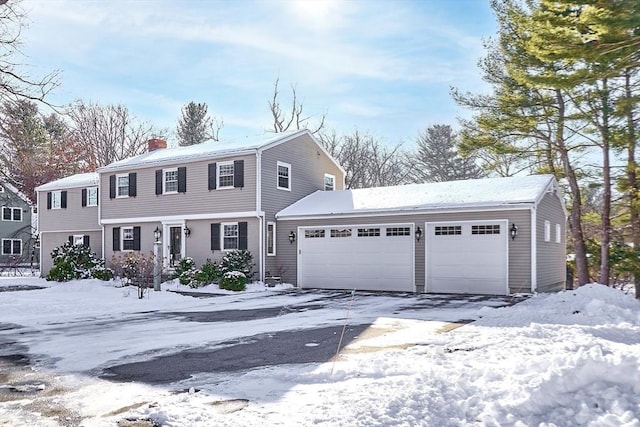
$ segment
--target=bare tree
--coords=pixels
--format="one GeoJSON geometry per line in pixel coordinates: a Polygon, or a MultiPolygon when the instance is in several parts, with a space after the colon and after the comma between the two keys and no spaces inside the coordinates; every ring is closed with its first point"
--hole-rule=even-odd
{"type": "Polygon", "coordinates": [[[130,114],[126,106],[120,105],[108,105],[104,106],[79,100],[69,108],[68,113],[71,120],[71,131],[75,139],[84,145],[87,155],[93,157],[98,167],[123,159],[140,154],[145,151],[147,140],[153,136],[157,136],[153,126],[145,122],[140,121],[130,114]]]}
{"type": "Polygon", "coordinates": [[[397,185],[408,183],[408,171],[403,160],[404,156],[400,144],[393,147],[388,147],[368,133],[362,134],[358,131],[354,131],[353,133],[340,137],[334,132],[327,135],[320,135],[321,142],[330,154],[342,165],[346,172],[345,183],[346,188],[362,188],[397,185]]]}
{"type": "Polygon", "coordinates": [[[222,120],[212,119],[207,113],[208,108],[206,103],[196,103],[192,101],[183,107],[181,116],[178,122],[176,130],[178,138],[178,142],[180,146],[185,146],[197,144],[210,140],[219,141],[219,133],[223,125],[222,120]]]}
{"type": "Polygon", "coordinates": [[[31,76],[17,57],[23,55],[20,51],[20,40],[23,30],[26,26],[26,18],[19,1],[1,1],[0,6],[0,102],[4,103],[8,101],[15,102],[19,100],[32,100],[46,103],[45,98],[51,91],[59,85],[59,72],[55,71],[41,78],[31,76]]]}
{"type": "Polygon", "coordinates": [[[269,108],[273,118],[273,132],[278,133],[284,132],[290,130],[307,129],[313,134],[317,134],[323,129],[325,124],[326,114],[321,115],[319,121],[315,127],[309,127],[309,120],[312,116],[305,116],[304,113],[303,103],[298,100],[295,85],[291,86],[292,91],[291,108],[287,111],[283,111],[281,105],[279,87],[279,77],[274,84],[274,91],[272,99],[269,102],[269,108]]]}

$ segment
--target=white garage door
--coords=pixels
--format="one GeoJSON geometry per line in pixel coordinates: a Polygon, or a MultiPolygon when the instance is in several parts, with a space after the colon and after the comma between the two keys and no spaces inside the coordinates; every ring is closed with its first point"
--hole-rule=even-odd
{"type": "Polygon", "coordinates": [[[507,279],[508,263],[507,258],[508,232],[506,220],[490,221],[427,223],[425,226],[427,238],[426,245],[426,291],[437,293],[459,293],[508,295],[507,279]]]}
{"type": "Polygon", "coordinates": [[[302,228],[298,229],[298,283],[301,287],[309,288],[375,290],[404,291],[414,291],[414,249],[413,226],[408,224],[392,224],[390,225],[366,225],[302,228]]]}

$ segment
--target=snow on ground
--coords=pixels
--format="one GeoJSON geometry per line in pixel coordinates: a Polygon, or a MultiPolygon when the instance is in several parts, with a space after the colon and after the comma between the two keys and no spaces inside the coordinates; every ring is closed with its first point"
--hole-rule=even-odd
{"type": "MultiPolygon", "coordinates": [[[[399,426],[506,426],[640,426],[640,302],[617,290],[598,285],[583,286],[577,290],[537,295],[511,307],[493,308],[491,303],[466,305],[456,308],[421,309],[421,298],[413,295],[340,298],[321,309],[229,324],[181,322],[171,318],[148,320],[145,312],[258,309],[313,301],[318,295],[256,285],[249,292],[202,299],[182,296],[172,292],[152,292],[144,300],[137,300],[134,288],[116,288],[113,284],[87,280],[54,285],[34,278],[0,279],[0,286],[21,284],[49,286],[42,290],[0,293],[0,323],[22,325],[20,330],[0,330],[0,353],[3,339],[15,340],[39,358],[36,372],[51,372],[63,392],[51,400],[77,414],[83,426],[111,426],[124,417],[148,417],[165,426],[296,426],[300,425],[399,426]],[[351,324],[372,323],[372,327],[345,348],[337,360],[324,363],[275,366],[234,373],[198,374],[187,380],[162,387],[100,380],[87,373],[122,360],[140,360],[201,344],[209,337],[219,340],[265,332],[333,324],[339,329],[347,316],[351,324]],[[447,321],[470,319],[474,322],[446,332],[447,321]],[[64,334],[63,329],[74,324],[74,334],[64,334]],[[173,393],[190,389],[199,392],[173,393]]],[[[0,395],[0,425],[58,425],[29,406],[33,399],[3,401],[0,395]]],[[[175,290],[179,285],[169,284],[164,289],[175,290]]]]}

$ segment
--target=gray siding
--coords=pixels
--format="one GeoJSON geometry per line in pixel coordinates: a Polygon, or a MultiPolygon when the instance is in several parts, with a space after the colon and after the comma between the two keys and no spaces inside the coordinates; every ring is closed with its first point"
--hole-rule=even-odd
{"type": "MultiPolygon", "coordinates": [[[[344,175],[337,164],[324,152],[312,138],[305,134],[295,139],[265,150],[262,155],[262,209],[265,213],[264,235],[266,239],[266,221],[275,221],[275,214],[279,211],[310,194],[318,190],[324,190],[324,173],[335,175],[335,190],[343,190],[344,175]],[[285,162],[291,165],[291,191],[282,190],[277,188],[277,161],[285,162]]],[[[276,251],[277,257],[265,256],[265,270],[275,275],[284,268],[277,248],[276,251]]],[[[276,227],[278,229],[286,225],[279,221],[276,227]]],[[[290,245],[287,237],[286,245],[290,245]]],[[[280,247],[279,240],[276,248],[280,247]]],[[[288,236],[289,228],[286,233],[288,236]]]]}
{"type": "Polygon", "coordinates": [[[173,166],[139,168],[126,171],[126,173],[136,172],[137,176],[137,197],[109,199],[109,177],[123,172],[114,173],[110,172],[100,173],[100,179],[102,214],[102,220],[151,216],[203,214],[256,211],[256,159],[254,155],[234,157],[188,163],[177,163],[172,167],[186,166],[187,193],[155,195],[155,173],[157,169],[168,168],[173,166]],[[208,190],[208,163],[244,160],[244,188],[237,188],[208,190]]]}
{"type": "Polygon", "coordinates": [[[73,233],[67,232],[45,232],[41,234],[41,276],[45,277],[53,266],[51,255],[53,249],[67,243],[70,235],[89,235],[90,250],[99,257],[102,257],[102,233],[99,231],[78,231],[73,233]]]}
{"type": "MultiPolygon", "coordinates": [[[[21,221],[5,220],[0,209],[0,238],[5,239],[19,240],[22,242],[21,247],[21,254],[17,255],[1,255],[0,249],[0,264],[13,263],[17,261],[21,264],[29,264],[32,260],[32,255],[33,235],[35,231],[32,226],[32,210],[30,204],[7,188],[3,188],[4,191],[0,192],[0,199],[2,207],[19,209],[21,212],[21,221]]],[[[34,256],[33,261],[37,263],[38,256],[34,256]]],[[[14,209],[11,209],[12,219],[14,209]]]]}
{"type": "Polygon", "coordinates": [[[65,189],[67,192],[67,209],[47,209],[47,191],[42,191],[38,192],[38,205],[39,209],[38,214],[39,227],[38,228],[40,232],[52,231],[99,230],[98,215],[98,206],[82,207],[82,187],[65,189]]]}
{"type": "MultiPolygon", "coordinates": [[[[511,210],[505,211],[443,213],[434,213],[419,215],[403,215],[350,218],[338,218],[288,221],[280,220],[277,225],[277,257],[276,268],[272,272],[281,271],[282,280],[296,285],[297,277],[297,243],[290,244],[288,238],[290,231],[297,232],[297,226],[349,225],[354,224],[373,224],[412,223],[424,229],[425,222],[507,219],[510,226],[513,222],[519,227],[518,236],[514,241],[509,238],[509,274],[508,279],[510,292],[531,292],[531,242],[530,210],[511,210]]],[[[415,284],[417,292],[423,292],[425,284],[425,247],[426,235],[419,242],[415,242],[415,284]]]]}
{"type": "Polygon", "coordinates": [[[547,192],[537,208],[537,292],[547,292],[561,290],[565,288],[566,275],[566,218],[560,201],[556,193],[547,192]],[[550,221],[550,241],[545,242],[545,220],[550,221]],[[556,243],[556,224],[560,224],[560,243],[556,243]]]}

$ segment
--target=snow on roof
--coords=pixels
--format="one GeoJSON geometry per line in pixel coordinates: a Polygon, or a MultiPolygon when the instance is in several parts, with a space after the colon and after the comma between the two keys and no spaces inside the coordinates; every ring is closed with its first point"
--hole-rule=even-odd
{"type": "Polygon", "coordinates": [[[257,150],[309,132],[305,129],[272,134],[265,134],[254,139],[215,141],[206,142],[189,146],[159,149],[115,162],[98,169],[99,172],[127,169],[169,163],[173,163],[177,160],[183,161],[194,161],[205,159],[224,157],[257,150]]]}
{"type": "Polygon", "coordinates": [[[35,191],[47,191],[77,187],[84,187],[98,185],[99,175],[95,171],[90,173],[86,173],[76,174],[47,183],[40,186],[36,187],[35,191]]]}
{"type": "Polygon", "coordinates": [[[500,178],[492,178],[383,187],[335,191],[318,191],[302,199],[279,212],[277,218],[308,216],[338,215],[382,211],[416,211],[414,210],[499,206],[522,203],[535,203],[553,180],[553,175],[535,175],[500,178]]]}

